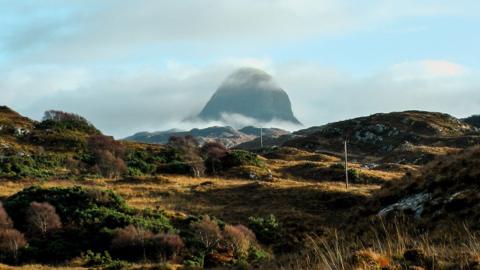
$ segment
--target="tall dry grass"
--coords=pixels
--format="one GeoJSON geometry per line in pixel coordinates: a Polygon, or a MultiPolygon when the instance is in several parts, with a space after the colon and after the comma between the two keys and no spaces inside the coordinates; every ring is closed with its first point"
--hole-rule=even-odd
{"type": "Polygon", "coordinates": [[[434,236],[424,232],[420,233],[407,224],[397,220],[389,223],[379,219],[378,226],[369,227],[371,239],[345,235],[338,231],[331,232],[329,236],[307,236],[305,240],[305,249],[297,254],[291,254],[279,257],[276,261],[265,266],[264,269],[297,270],[301,269],[322,270],[346,270],[355,269],[359,270],[376,269],[407,269],[411,266],[419,266],[425,269],[474,269],[473,266],[480,266],[480,234],[471,231],[467,226],[452,227],[451,234],[438,235],[434,236]]]}

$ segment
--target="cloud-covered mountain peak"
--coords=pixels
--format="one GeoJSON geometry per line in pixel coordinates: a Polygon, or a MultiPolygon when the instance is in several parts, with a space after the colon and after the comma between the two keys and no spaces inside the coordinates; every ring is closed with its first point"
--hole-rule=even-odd
{"type": "Polygon", "coordinates": [[[226,79],[220,86],[208,102],[199,115],[199,118],[206,121],[215,120],[223,120],[223,115],[228,114],[236,114],[255,119],[260,122],[267,122],[277,120],[299,124],[300,123],[293,114],[290,99],[285,91],[275,84],[271,75],[261,70],[253,68],[242,68],[237,70],[229,76],[226,79]]]}

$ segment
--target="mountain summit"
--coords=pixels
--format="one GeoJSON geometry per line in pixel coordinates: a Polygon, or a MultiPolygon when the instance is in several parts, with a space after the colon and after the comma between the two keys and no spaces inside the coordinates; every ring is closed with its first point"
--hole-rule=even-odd
{"type": "Polygon", "coordinates": [[[253,68],[242,68],[231,74],[220,86],[197,117],[203,120],[222,120],[226,114],[236,114],[248,117],[263,122],[278,120],[289,122],[296,124],[301,124],[293,114],[289,98],[286,92],[275,84],[271,75],[261,70],[253,68]]]}

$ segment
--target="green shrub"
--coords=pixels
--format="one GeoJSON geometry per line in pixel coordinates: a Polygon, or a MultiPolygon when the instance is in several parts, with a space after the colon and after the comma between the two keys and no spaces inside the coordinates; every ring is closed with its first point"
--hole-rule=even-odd
{"type": "Polygon", "coordinates": [[[361,175],[358,170],[354,169],[348,169],[348,177],[350,181],[355,182],[359,182],[357,181],[361,180],[361,175]]]}
{"type": "Polygon", "coordinates": [[[85,149],[86,145],[86,141],[85,134],[77,131],[68,130],[47,132],[43,130],[33,130],[31,134],[28,137],[29,142],[39,145],[48,149],[70,151],[75,150],[79,151],[85,149]]]}
{"type": "Polygon", "coordinates": [[[273,244],[277,242],[281,237],[281,228],[280,224],[276,218],[273,214],[272,214],[267,217],[249,217],[249,228],[254,232],[256,236],[259,241],[265,244],[273,244]]]}
{"type": "Polygon", "coordinates": [[[89,189],[77,186],[67,188],[57,187],[46,189],[36,186],[32,186],[21,191],[8,198],[3,205],[14,222],[20,226],[24,225],[26,212],[31,202],[35,201],[40,202],[47,202],[54,206],[63,223],[72,223],[76,224],[81,223],[81,213],[89,209],[103,207],[122,212],[130,211],[125,202],[122,198],[111,191],[106,191],[95,189],[89,189]]]}
{"type": "Polygon", "coordinates": [[[170,222],[161,212],[150,210],[139,211],[128,207],[122,198],[111,191],[84,188],[80,187],[44,189],[34,185],[6,199],[4,205],[6,210],[19,229],[26,231],[25,220],[28,207],[32,201],[47,202],[54,206],[64,225],[62,229],[39,237],[33,236],[25,253],[24,261],[38,261],[47,263],[62,260],[67,260],[78,256],[87,249],[98,251],[109,249],[115,228],[131,225],[141,226],[155,232],[175,231],[170,222]]]}
{"type": "Polygon", "coordinates": [[[63,132],[67,130],[76,131],[82,132],[88,134],[100,134],[100,131],[91,124],[85,121],[79,120],[64,120],[60,121],[50,120],[44,120],[36,125],[35,128],[39,130],[48,130],[56,132],[63,132]]]}
{"type": "Polygon", "coordinates": [[[135,177],[142,176],[145,174],[140,170],[136,168],[128,167],[127,172],[127,174],[125,175],[135,177]]]}
{"type": "Polygon", "coordinates": [[[120,227],[125,227],[134,224],[155,232],[166,231],[173,231],[173,228],[170,224],[168,219],[162,215],[151,217],[138,215],[134,215],[105,207],[94,207],[81,212],[80,217],[83,226],[92,227],[98,229],[106,227],[112,229],[120,227]]]}
{"type": "Polygon", "coordinates": [[[42,179],[54,176],[59,169],[64,167],[65,163],[65,155],[59,154],[46,154],[32,155],[25,154],[21,155],[12,155],[5,158],[0,162],[0,177],[11,178],[23,178],[27,177],[42,178],[42,179]]]}
{"type": "Polygon", "coordinates": [[[252,166],[263,167],[264,165],[262,161],[260,160],[256,154],[247,151],[241,150],[235,150],[228,152],[222,159],[222,164],[224,168],[230,168],[238,166],[252,166]]]}
{"type": "Polygon", "coordinates": [[[185,257],[183,261],[183,264],[188,267],[190,267],[196,269],[198,268],[203,269],[205,264],[205,256],[206,256],[205,252],[200,252],[192,254],[191,254],[185,257]]]}
{"type": "Polygon", "coordinates": [[[125,160],[130,171],[146,175],[151,175],[156,173],[159,164],[165,164],[167,159],[167,155],[164,150],[163,152],[159,151],[155,151],[152,149],[137,149],[133,150],[129,150],[127,154],[125,160]]]}
{"type": "Polygon", "coordinates": [[[179,174],[191,174],[192,170],[192,166],[182,161],[179,161],[175,160],[158,168],[158,172],[164,173],[179,174]]]}
{"type": "Polygon", "coordinates": [[[4,204],[5,208],[10,215],[15,224],[25,224],[25,218],[26,212],[31,202],[35,201],[40,202],[47,202],[54,206],[61,219],[64,223],[82,226],[92,226],[98,229],[105,227],[110,228],[122,227],[131,224],[139,224],[154,231],[163,231],[172,229],[168,219],[160,213],[150,212],[136,212],[132,209],[128,207],[122,197],[109,190],[89,189],[77,186],[68,188],[54,187],[55,188],[44,189],[37,186],[32,186],[8,198],[4,204]]]}
{"type": "Polygon", "coordinates": [[[126,269],[129,265],[127,262],[119,260],[113,260],[108,251],[104,251],[103,253],[96,253],[90,250],[88,250],[81,258],[85,261],[84,266],[89,267],[99,267],[103,269],[113,270],[117,270],[126,269]]]}
{"type": "Polygon", "coordinates": [[[250,261],[252,263],[258,263],[266,261],[270,259],[271,257],[271,255],[269,253],[262,249],[256,246],[251,246],[249,250],[248,257],[248,261],[250,261]]]}

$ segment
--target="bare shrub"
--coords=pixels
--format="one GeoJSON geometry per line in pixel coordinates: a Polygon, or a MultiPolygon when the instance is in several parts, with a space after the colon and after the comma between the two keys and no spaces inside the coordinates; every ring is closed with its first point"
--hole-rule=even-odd
{"type": "Polygon", "coordinates": [[[227,155],[228,151],[224,145],[220,143],[216,142],[209,142],[205,144],[204,144],[201,149],[202,154],[206,157],[205,163],[207,164],[209,170],[214,174],[216,174],[217,170],[221,165],[221,159],[227,155]]]}
{"type": "Polygon", "coordinates": [[[192,136],[189,135],[184,137],[174,136],[170,137],[168,144],[171,147],[180,155],[181,159],[191,167],[193,177],[199,177],[204,174],[205,169],[204,162],[201,156],[199,145],[198,141],[192,136]]]}
{"type": "Polygon", "coordinates": [[[89,123],[85,118],[79,115],[62,111],[54,110],[49,110],[44,113],[43,121],[47,121],[48,120],[59,122],[64,121],[77,121],[82,122],[89,123]]]}
{"type": "Polygon", "coordinates": [[[127,167],[123,159],[125,152],[125,148],[120,142],[116,141],[111,137],[106,136],[102,135],[95,135],[88,138],[87,146],[89,151],[94,154],[96,165],[93,167],[100,173],[104,176],[110,178],[115,178],[119,177],[127,171],[127,167]]]}
{"type": "Polygon", "coordinates": [[[175,234],[162,233],[154,236],[152,240],[152,244],[154,249],[159,253],[160,257],[166,260],[173,258],[178,254],[185,245],[183,241],[179,235],[175,234]]]}
{"type": "Polygon", "coordinates": [[[195,238],[201,243],[202,243],[207,250],[210,251],[216,247],[222,238],[221,231],[217,223],[210,218],[210,217],[206,215],[202,219],[202,220],[197,222],[192,225],[192,227],[195,233],[195,238]]]}
{"type": "Polygon", "coordinates": [[[2,203],[0,201],[0,229],[8,229],[13,227],[13,223],[12,221],[5,210],[2,203]]]}
{"type": "Polygon", "coordinates": [[[27,216],[26,220],[29,228],[32,233],[38,233],[44,235],[48,232],[54,230],[61,229],[62,225],[60,218],[57,214],[55,208],[50,204],[45,202],[43,203],[36,202],[32,202],[27,212],[27,216]]]}
{"type": "Polygon", "coordinates": [[[16,262],[18,255],[18,251],[26,246],[27,242],[23,234],[18,231],[14,229],[0,229],[0,255],[5,258],[13,258],[16,262]]]}
{"type": "Polygon", "coordinates": [[[112,250],[116,251],[120,256],[128,258],[137,258],[142,257],[145,261],[147,258],[147,243],[152,239],[154,235],[151,231],[131,225],[121,229],[117,229],[115,236],[112,241],[111,246],[112,250]],[[141,254],[138,253],[141,252],[141,254]]]}
{"type": "Polygon", "coordinates": [[[255,236],[253,232],[246,227],[242,225],[226,225],[223,232],[223,239],[225,243],[228,247],[232,249],[237,257],[243,257],[247,256],[249,248],[255,241],[255,236]]]}

